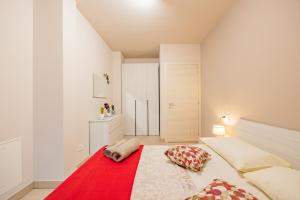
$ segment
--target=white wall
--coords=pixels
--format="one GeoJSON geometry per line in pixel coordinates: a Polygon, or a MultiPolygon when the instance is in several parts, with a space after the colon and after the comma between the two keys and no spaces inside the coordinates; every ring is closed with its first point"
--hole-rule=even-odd
{"type": "Polygon", "coordinates": [[[113,81],[109,87],[109,94],[107,99],[93,99],[93,73],[101,75],[107,72],[112,79],[112,51],[93,28],[77,10],[75,0],[35,0],[35,10],[34,14],[35,24],[35,49],[34,82],[35,144],[35,181],[54,181],[63,179],[76,169],[77,165],[88,156],[89,146],[89,126],[88,121],[95,118],[100,106],[106,102],[111,103],[113,94],[113,81]]]}
{"type": "Polygon", "coordinates": [[[300,130],[300,88],[300,1],[296,0],[252,0],[246,1],[236,1],[232,8],[215,29],[207,38],[202,45],[202,106],[203,132],[206,136],[211,135],[213,124],[220,123],[219,115],[223,113],[231,114],[233,118],[237,119],[242,117],[274,125],[291,129],[300,130]]]}
{"type": "Polygon", "coordinates": [[[62,2],[59,0],[34,0],[34,86],[34,175],[35,181],[50,181],[61,180],[63,177],[63,98],[62,78],[63,68],[62,45],[62,2]]]}
{"type": "MultiPolygon", "coordinates": [[[[200,67],[200,44],[163,44],[161,45],[160,46],[160,105],[160,117],[161,133],[161,137],[162,139],[166,138],[164,137],[166,130],[166,122],[167,102],[165,94],[166,94],[165,90],[165,65],[168,64],[199,64],[200,67]]],[[[199,128],[201,128],[201,118],[199,115],[199,128]]],[[[201,87],[199,86],[200,95],[201,93],[200,89],[201,87]]],[[[198,112],[201,113],[201,110],[198,112]]]]}
{"type": "Polygon", "coordinates": [[[23,179],[22,184],[0,197],[0,199],[5,199],[33,181],[50,181],[61,180],[72,171],[81,160],[87,156],[88,150],[88,121],[96,116],[99,106],[106,102],[112,103],[113,89],[113,81],[110,87],[110,93],[107,99],[92,99],[92,73],[100,74],[107,73],[112,77],[112,51],[91,26],[79,13],[73,0],[62,1],[58,0],[25,0],[21,1],[11,0],[2,0],[0,4],[1,35],[0,40],[0,77],[1,96],[0,113],[0,141],[17,137],[22,137],[22,167],[23,179]],[[82,143],[83,149],[78,149],[82,143]]]}
{"type": "Polygon", "coordinates": [[[111,50],[89,23],[79,12],[76,7],[74,0],[64,0],[63,11],[64,24],[63,29],[63,56],[64,60],[63,73],[64,129],[64,152],[65,176],[69,175],[77,166],[80,162],[88,156],[89,142],[89,130],[88,121],[95,118],[100,106],[107,102],[112,103],[114,80],[112,76],[112,65],[113,59],[111,50]],[[105,73],[109,74],[111,82],[109,86],[109,94],[107,99],[93,99],[93,81],[92,77],[93,73],[99,74],[101,76],[105,73]]]}
{"type": "Polygon", "coordinates": [[[159,63],[159,58],[126,58],[125,60],[124,58],[124,63],[159,63]]]}
{"type": "Polygon", "coordinates": [[[33,27],[32,16],[32,0],[25,0],[21,1],[17,0],[0,0],[0,22],[1,26],[0,35],[0,117],[0,141],[2,141],[17,137],[22,137],[22,169],[23,179],[22,184],[0,197],[0,199],[5,199],[16,191],[32,182],[33,178],[33,106],[32,102],[33,94],[33,80],[32,75],[33,71],[32,60],[32,31],[33,27]]]}
{"type": "Polygon", "coordinates": [[[113,52],[112,57],[112,62],[113,74],[112,78],[113,84],[113,104],[115,105],[115,109],[116,113],[121,113],[122,109],[122,63],[124,62],[124,58],[121,52],[113,52]]]}

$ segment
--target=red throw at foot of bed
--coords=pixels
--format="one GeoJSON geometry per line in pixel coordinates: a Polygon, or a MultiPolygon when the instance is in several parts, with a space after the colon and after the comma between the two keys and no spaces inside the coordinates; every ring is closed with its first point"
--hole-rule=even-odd
{"type": "Polygon", "coordinates": [[[117,163],[104,156],[103,153],[104,148],[101,149],[94,155],[68,178],[54,191],[45,199],[48,200],[129,200],[131,195],[132,188],[136,172],[142,151],[143,147],[142,144],[138,150],[122,162],[117,163]]]}

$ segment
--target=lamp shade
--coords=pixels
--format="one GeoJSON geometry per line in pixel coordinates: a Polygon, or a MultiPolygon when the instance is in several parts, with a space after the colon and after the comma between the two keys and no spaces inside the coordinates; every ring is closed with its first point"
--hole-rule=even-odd
{"type": "Polygon", "coordinates": [[[224,136],[225,134],[225,127],[222,125],[214,125],[213,128],[213,134],[219,136],[224,136]]]}

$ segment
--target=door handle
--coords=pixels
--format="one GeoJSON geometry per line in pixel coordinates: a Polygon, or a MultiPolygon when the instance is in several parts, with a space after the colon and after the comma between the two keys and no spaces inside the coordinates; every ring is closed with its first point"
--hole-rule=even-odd
{"type": "Polygon", "coordinates": [[[170,109],[175,106],[175,103],[171,102],[168,103],[168,108],[170,109]]]}

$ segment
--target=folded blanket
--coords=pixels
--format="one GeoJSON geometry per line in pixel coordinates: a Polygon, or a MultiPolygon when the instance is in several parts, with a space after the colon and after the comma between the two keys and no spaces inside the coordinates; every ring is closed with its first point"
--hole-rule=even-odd
{"type": "Polygon", "coordinates": [[[113,153],[115,148],[121,145],[125,142],[127,141],[124,139],[111,145],[108,145],[103,152],[106,157],[111,158],[112,154],[113,153]]]}
{"type": "Polygon", "coordinates": [[[140,141],[138,139],[134,138],[130,139],[118,146],[114,148],[113,152],[112,153],[111,157],[114,161],[119,162],[126,158],[132,153],[139,149],[140,145],[140,141]]]}

